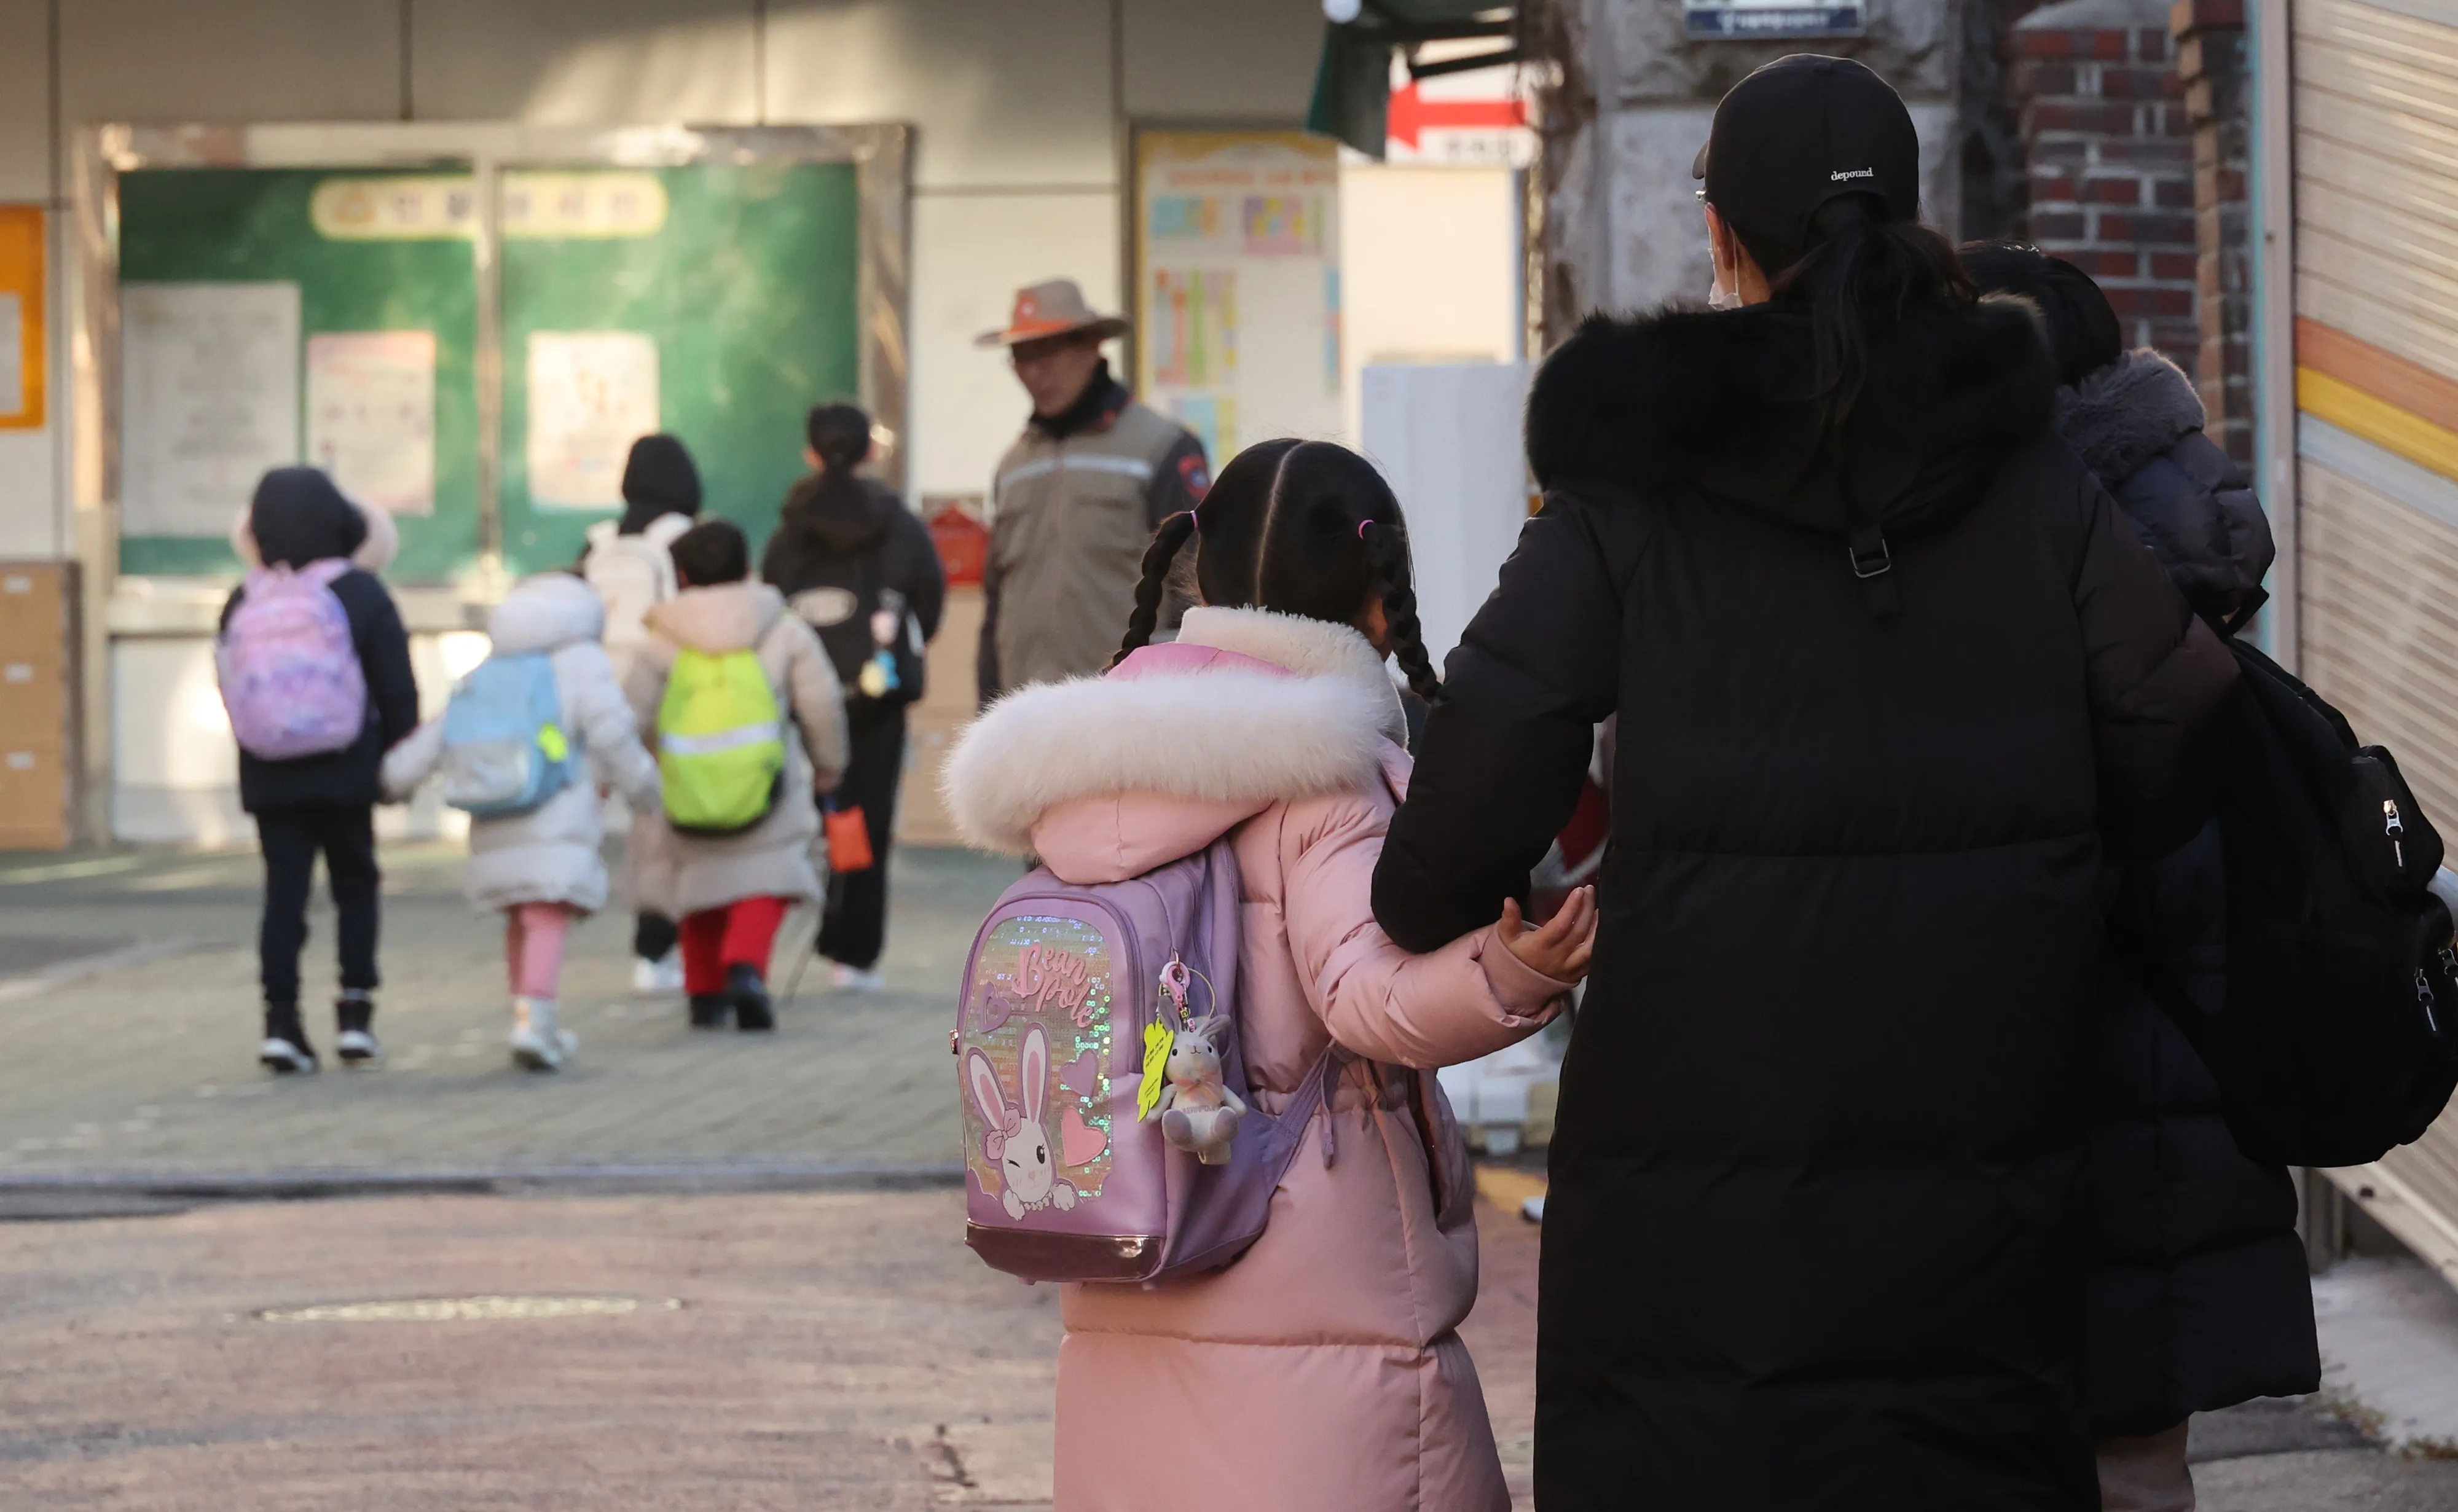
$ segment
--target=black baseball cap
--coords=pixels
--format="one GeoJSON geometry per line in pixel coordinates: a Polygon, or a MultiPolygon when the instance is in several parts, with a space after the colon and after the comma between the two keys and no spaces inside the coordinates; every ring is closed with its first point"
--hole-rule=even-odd
{"type": "Polygon", "coordinates": [[[1864,192],[1883,200],[1887,220],[1916,219],[1919,209],[1920,145],[1908,112],[1893,88],[1866,66],[1846,58],[1793,53],[1759,68],[1731,89],[1716,109],[1709,143],[1694,158],[1692,176],[1705,180],[1704,197],[1739,234],[1755,258],[1764,251],[1777,259],[1765,271],[1771,276],[1802,254],[1811,217],[1829,199],[1864,192]]]}

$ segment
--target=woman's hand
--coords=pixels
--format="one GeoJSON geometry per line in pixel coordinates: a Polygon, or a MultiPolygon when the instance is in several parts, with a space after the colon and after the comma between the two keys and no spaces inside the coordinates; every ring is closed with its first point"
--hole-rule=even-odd
{"type": "Polygon", "coordinates": [[[1574,889],[1555,916],[1542,926],[1531,928],[1525,923],[1517,900],[1507,900],[1495,930],[1500,940],[1525,965],[1555,981],[1577,983],[1587,975],[1597,925],[1594,888],[1591,885],[1574,889]]]}

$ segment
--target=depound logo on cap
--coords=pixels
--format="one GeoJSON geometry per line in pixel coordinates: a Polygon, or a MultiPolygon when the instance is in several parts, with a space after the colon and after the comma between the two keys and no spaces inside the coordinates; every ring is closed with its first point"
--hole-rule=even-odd
{"type": "Polygon", "coordinates": [[[1865,167],[1858,170],[1837,171],[1830,173],[1830,181],[1841,181],[1852,179],[1866,178],[1875,179],[1874,168],[1865,167]]]}

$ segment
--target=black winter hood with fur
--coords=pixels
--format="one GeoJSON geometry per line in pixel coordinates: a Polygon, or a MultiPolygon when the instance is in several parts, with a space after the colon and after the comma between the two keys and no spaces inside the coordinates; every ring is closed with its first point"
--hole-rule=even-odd
{"type": "Polygon", "coordinates": [[[1864,517],[1900,535],[1943,528],[1970,507],[2004,458],[2052,425],[2057,380],[2030,308],[2016,300],[1986,299],[1970,309],[1920,311],[1873,337],[1839,468],[1823,445],[1810,322],[1802,311],[1770,303],[1719,313],[1675,307],[1627,321],[1595,316],[1547,360],[1534,382],[1527,407],[1526,441],[1531,468],[1543,488],[1600,487],[1651,495],[1677,484],[1776,522],[1841,538],[1864,517]]]}

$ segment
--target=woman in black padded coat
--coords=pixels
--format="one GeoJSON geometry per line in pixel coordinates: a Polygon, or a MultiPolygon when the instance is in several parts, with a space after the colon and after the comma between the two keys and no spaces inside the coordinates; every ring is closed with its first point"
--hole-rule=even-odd
{"type": "Polygon", "coordinates": [[[875,992],[885,985],[876,964],[884,947],[887,895],[887,866],[905,756],[908,706],[922,696],[926,644],[937,634],[945,599],[944,568],[928,529],[895,492],[858,471],[872,448],[870,417],[853,404],[834,404],[814,407],[806,423],[806,460],[814,470],[792,488],[761,558],[761,575],[818,633],[844,688],[851,760],[832,801],[862,812],[874,860],[868,868],[831,876],[816,950],[834,963],[838,987],[875,992]]]}
{"type": "Polygon", "coordinates": [[[1528,401],[1529,461],[1548,498],[1455,651],[1374,880],[1377,919],[1406,948],[1437,946],[1516,894],[1575,802],[1598,719],[1618,713],[1611,845],[1600,873],[1594,969],[1563,1069],[1543,1239],[1534,1481],[1546,1512],[2093,1511],[2099,1500],[2090,1437],[2073,1412],[2087,1286],[2086,1156],[2101,933],[2102,833],[2114,803],[2154,816],[2178,799],[2191,736],[2234,682],[2235,665],[2052,427],[2055,378],[2028,311],[1977,298],[1948,243],[1917,221],[1920,148],[1902,100],[1859,63],[1795,55],[1754,72],[1720,103],[1702,167],[1719,295],[1742,307],[1593,321],[1547,361],[1528,401]]]}

